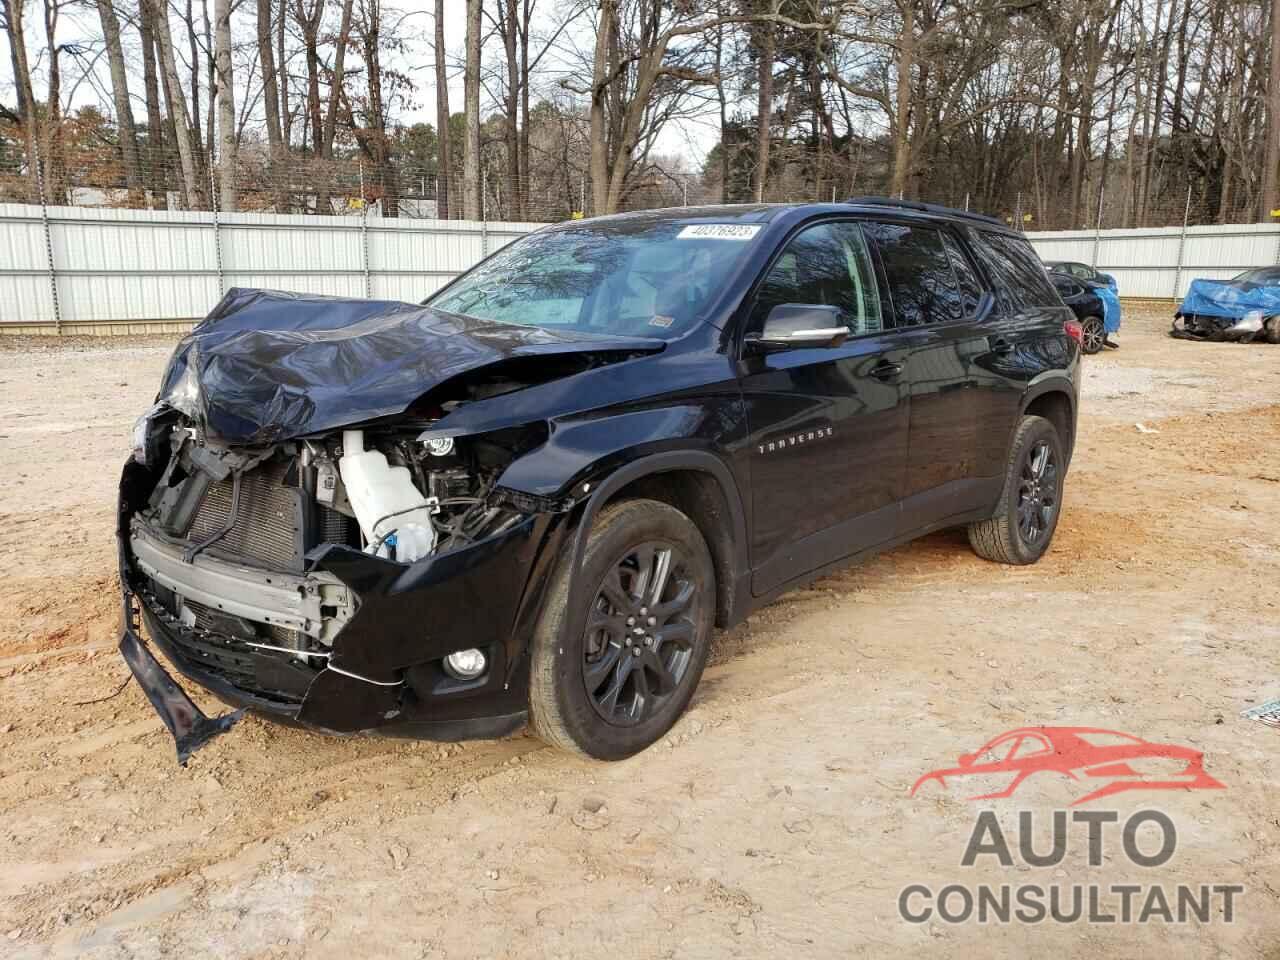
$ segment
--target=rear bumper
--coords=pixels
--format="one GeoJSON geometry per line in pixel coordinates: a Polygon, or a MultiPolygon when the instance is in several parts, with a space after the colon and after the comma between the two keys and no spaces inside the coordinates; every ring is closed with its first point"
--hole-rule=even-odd
{"type": "Polygon", "coordinates": [[[178,673],[231,705],[283,723],[335,734],[365,734],[444,740],[501,736],[520,728],[527,715],[527,659],[524,655],[567,524],[565,515],[532,515],[502,533],[459,550],[406,566],[343,547],[324,545],[308,557],[305,574],[266,571],[203,555],[190,558],[133,522],[131,466],[125,466],[117,533],[124,611],[121,650],[132,671],[177,740],[180,759],[229,726],[201,715],[149,652],[142,632],[178,673]],[[174,598],[198,602],[233,624],[242,621],[295,631],[315,653],[302,656],[267,643],[195,625],[175,608],[174,598]],[[489,655],[489,670],[476,681],[460,682],[445,675],[440,662],[449,652],[477,646],[489,655]]]}

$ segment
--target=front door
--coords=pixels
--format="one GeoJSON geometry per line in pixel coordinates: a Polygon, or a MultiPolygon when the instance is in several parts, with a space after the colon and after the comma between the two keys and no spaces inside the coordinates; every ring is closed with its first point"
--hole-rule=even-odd
{"type": "Polygon", "coordinates": [[[760,331],[770,310],[781,303],[838,306],[851,336],[841,347],[800,349],[744,357],[741,381],[750,431],[753,593],[761,595],[830,562],[893,538],[897,524],[897,503],[907,456],[909,398],[906,388],[906,352],[897,345],[893,330],[886,330],[880,288],[864,234],[857,221],[829,221],[807,227],[789,241],[764,278],[748,316],[746,332],[760,331]]]}

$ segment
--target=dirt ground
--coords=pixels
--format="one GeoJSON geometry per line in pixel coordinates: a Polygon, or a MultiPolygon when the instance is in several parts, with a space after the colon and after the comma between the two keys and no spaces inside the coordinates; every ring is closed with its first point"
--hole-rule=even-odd
{"type": "Polygon", "coordinates": [[[691,710],[663,744],[611,766],[567,757],[526,736],[460,745],[321,737],[247,719],[179,769],[166,731],[116,654],[117,606],[111,527],[114,487],[134,416],[151,401],[170,341],[0,342],[0,799],[0,956],[487,957],[899,956],[923,948],[944,956],[1280,957],[1280,731],[1240,717],[1240,710],[1280,696],[1280,347],[1175,342],[1165,336],[1168,310],[1129,310],[1119,349],[1088,359],[1079,440],[1054,548],[1038,566],[1010,569],[978,560],[960,533],[940,534],[816,582],[722,636],[691,710]],[[1157,808],[1177,826],[1177,852],[1161,867],[1134,866],[1111,830],[1100,866],[1088,865],[1082,827],[1073,824],[1061,866],[960,862],[979,809],[990,808],[1013,839],[1020,811],[1031,811],[1039,850],[1047,846],[1050,811],[1067,807],[1062,785],[1030,783],[1011,798],[971,803],[961,786],[909,797],[915,779],[1010,729],[1033,725],[1101,727],[1203,751],[1205,768],[1226,789],[1129,792],[1086,805],[1119,813],[1157,808]],[[1127,923],[905,922],[898,895],[908,884],[1127,884],[1243,884],[1232,921],[1127,923]]]}

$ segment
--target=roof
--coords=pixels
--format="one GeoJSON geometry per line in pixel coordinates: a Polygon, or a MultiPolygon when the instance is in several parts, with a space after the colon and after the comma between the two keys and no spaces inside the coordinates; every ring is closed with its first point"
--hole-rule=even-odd
{"type": "MultiPolygon", "coordinates": [[[[978,222],[985,227],[994,227],[1008,232],[1009,228],[995,217],[930,203],[881,197],[854,197],[838,203],[811,202],[707,205],[650,209],[589,218],[590,222],[660,223],[673,221],[712,220],[719,222],[765,223],[787,212],[811,208],[816,212],[846,212],[851,206],[862,212],[891,212],[911,216],[921,215],[978,222]]],[[[568,221],[567,226],[584,221],[568,221]]]]}

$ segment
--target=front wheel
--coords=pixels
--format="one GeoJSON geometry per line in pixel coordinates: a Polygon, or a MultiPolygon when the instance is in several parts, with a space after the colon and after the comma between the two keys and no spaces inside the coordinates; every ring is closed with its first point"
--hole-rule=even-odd
{"type": "Polygon", "coordinates": [[[549,743],[602,760],[622,759],[644,749],[666,733],[686,707],[698,683],[709,652],[715,605],[715,575],[710,553],[697,527],[680,510],[653,500],[630,500],[605,508],[591,528],[580,569],[574,572],[572,558],[565,557],[556,573],[533,642],[530,685],[530,723],[535,734],[549,743]],[[570,616],[570,582],[575,575],[580,579],[575,601],[586,608],[570,616]]]}
{"type": "Polygon", "coordinates": [[[1088,355],[1094,355],[1101,351],[1106,341],[1106,334],[1104,322],[1101,318],[1094,316],[1085,318],[1082,322],[1082,351],[1088,355]]]}
{"type": "Polygon", "coordinates": [[[992,518],[968,525],[968,534],[971,546],[977,554],[985,559],[1008,564],[1022,565],[1036,562],[1048,549],[1059,517],[1066,465],[1061,440],[1054,425],[1040,416],[1024,416],[1018,425],[1010,451],[1003,491],[995,514],[992,518]]]}

